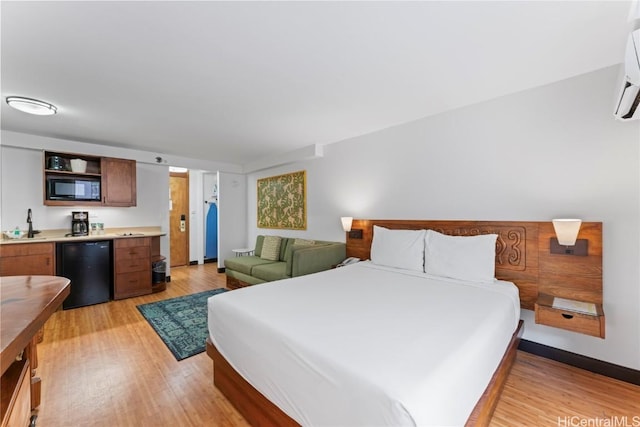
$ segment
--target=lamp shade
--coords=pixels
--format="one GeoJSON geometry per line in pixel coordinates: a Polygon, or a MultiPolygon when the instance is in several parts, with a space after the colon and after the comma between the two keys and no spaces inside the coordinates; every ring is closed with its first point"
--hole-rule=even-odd
{"type": "Polygon", "coordinates": [[[574,246],[579,232],[582,220],[578,219],[554,219],[552,221],[557,239],[559,244],[567,246],[574,246]]]}
{"type": "Polygon", "coordinates": [[[351,231],[352,224],[353,218],[351,217],[341,217],[342,226],[344,231],[347,232],[351,231]]]}

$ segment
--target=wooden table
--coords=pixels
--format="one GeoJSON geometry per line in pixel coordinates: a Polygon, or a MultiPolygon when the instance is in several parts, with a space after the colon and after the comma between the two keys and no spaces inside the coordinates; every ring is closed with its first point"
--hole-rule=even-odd
{"type": "Polygon", "coordinates": [[[36,335],[48,319],[60,306],[70,292],[69,279],[55,276],[7,276],[0,278],[0,356],[2,390],[0,418],[3,426],[10,417],[22,425],[23,414],[16,418],[12,409],[23,412],[37,407],[40,401],[40,380],[34,377],[34,370],[37,366],[36,335]],[[25,380],[25,371],[28,376],[25,380]]]}

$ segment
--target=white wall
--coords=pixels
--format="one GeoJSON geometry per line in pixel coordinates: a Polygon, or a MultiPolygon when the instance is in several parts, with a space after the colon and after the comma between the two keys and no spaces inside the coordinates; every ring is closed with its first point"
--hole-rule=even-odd
{"type": "Polygon", "coordinates": [[[246,176],[242,174],[218,172],[217,176],[218,188],[218,263],[218,268],[224,268],[224,259],[234,256],[232,249],[246,247],[247,237],[247,230],[246,226],[247,222],[247,183],[246,176]]]}
{"type": "Polygon", "coordinates": [[[550,85],[526,91],[327,146],[322,159],[301,162],[248,175],[248,244],[253,244],[256,234],[275,234],[345,241],[338,217],[347,215],[361,218],[420,219],[522,220],[544,221],[567,216],[603,222],[604,306],[606,321],[606,340],[534,324],[532,311],[523,311],[526,339],[636,369],[640,369],[640,122],[616,122],[612,114],[618,67],[612,67],[550,85]],[[307,171],[308,230],[299,232],[256,229],[256,179],[302,169],[307,171]]]}
{"type": "Polygon", "coordinates": [[[204,233],[203,222],[204,222],[202,210],[203,200],[203,179],[204,171],[196,170],[189,170],[189,260],[191,262],[195,261],[199,264],[203,264],[204,254],[204,233]]]}

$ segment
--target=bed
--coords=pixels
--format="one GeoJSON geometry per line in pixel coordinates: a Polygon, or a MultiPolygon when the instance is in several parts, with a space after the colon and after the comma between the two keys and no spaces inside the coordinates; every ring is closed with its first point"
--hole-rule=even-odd
{"type": "MultiPolygon", "coordinates": [[[[364,228],[364,236],[357,241],[347,238],[347,254],[374,260],[303,277],[280,281],[218,295],[209,300],[209,337],[206,350],[214,361],[214,383],[252,425],[487,425],[514,358],[522,327],[519,317],[522,289],[508,280],[496,280],[506,271],[532,278],[531,263],[536,261],[538,231],[529,223],[475,223],[453,221],[433,223],[424,221],[406,222],[357,220],[353,223],[364,228]],[[460,236],[494,236],[491,242],[491,280],[447,277],[427,271],[420,265],[392,265],[405,262],[406,257],[382,263],[373,238],[375,224],[404,229],[433,229],[444,234],[460,236]]],[[[526,287],[536,281],[526,280],[526,287]]],[[[393,258],[393,250],[385,256],[393,258]]]]}
{"type": "Polygon", "coordinates": [[[443,278],[363,262],[304,278],[280,281],[240,292],[235,291],[209,301],[209,324],[212,342],[238,373],[290,417],[302,425],[380,425],[401,426],[424,425],[464,425],[498,366],[519,322],[520,306],[517,287],[509,282],[477,283],[443,278]]]}

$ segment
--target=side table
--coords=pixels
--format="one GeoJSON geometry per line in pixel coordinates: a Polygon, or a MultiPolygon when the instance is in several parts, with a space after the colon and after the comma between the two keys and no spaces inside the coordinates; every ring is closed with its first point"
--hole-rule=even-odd
{"type": "Polygon", "coordinates": [[[241,248],[239,249],[232,249],[232,252],[234,252],[236,257],[241,256],[248,256],[253,254],[254,250],[255,249],[245,248],[241,248]]]}

